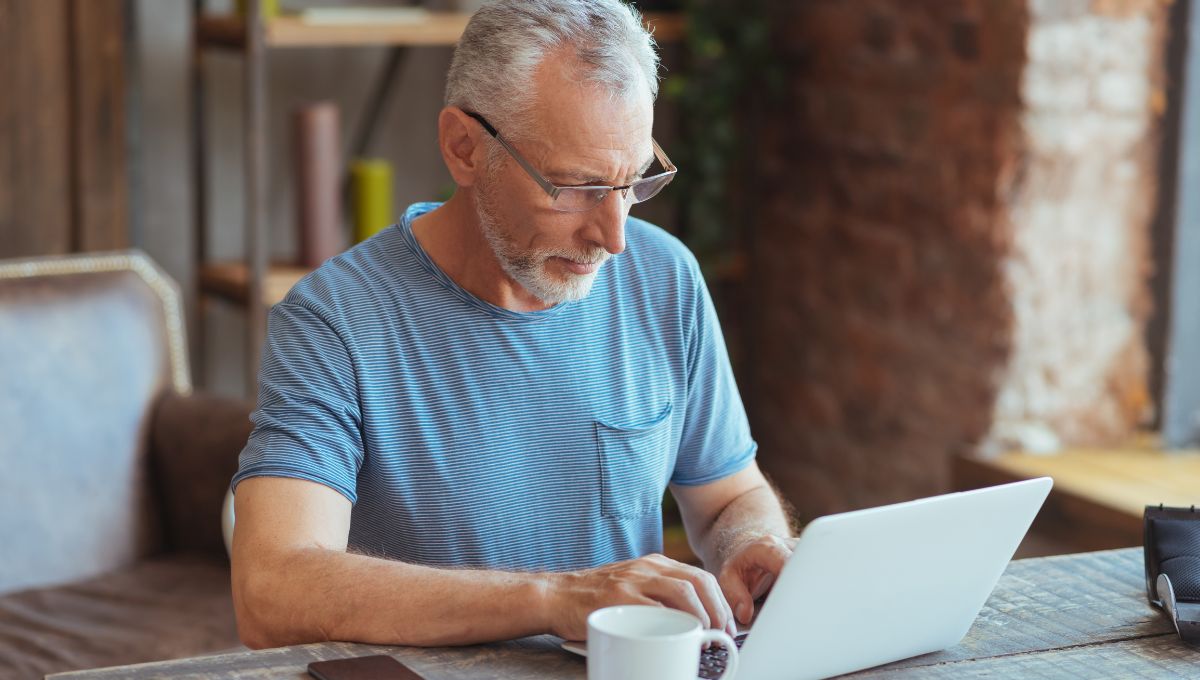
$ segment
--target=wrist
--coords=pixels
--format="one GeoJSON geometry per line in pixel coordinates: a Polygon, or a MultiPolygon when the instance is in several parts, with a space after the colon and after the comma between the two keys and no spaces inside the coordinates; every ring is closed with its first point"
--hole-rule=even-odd
{"type": "Polygon", "coordinates": [[[721,537],[717,544],[714,574],[720,574],[729,560],[738,555],[748,546],[757,543],[773,544],[783,547],[789,554],[796,542],[791,536],[791,532],[786,530],[774,530],[769,527],[755,526],[742,528],[730,531],[721,537]]]}
{"type": "Polygon", "coordinates": [[[768,534],[760,528],[754,527],[737,527],[724,531],[716,537],[714,548],[716,565],[715,573],[720,573],[726,562],[744,546],[768,534]]]}
{"type": "Polygon", "coordinates": [[[563,610],[559,601],[561,597],[562,584],[565,574],[550,572],[532,574],[532,600],[533,623],[538,633],[546,633],[557,634],[558,625],[557,614],[563,610]]]}

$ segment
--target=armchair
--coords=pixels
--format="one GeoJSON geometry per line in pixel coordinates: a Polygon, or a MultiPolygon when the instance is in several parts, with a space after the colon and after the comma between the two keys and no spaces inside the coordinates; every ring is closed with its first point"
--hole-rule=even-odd
{"type": "Polygon", "coordinates": [[[68,670],[189,656],[239,647],[230,591],[229,567],[221,532],[221,504],[251,427],[248,402],[192,393],[179,287],[142,252],[129,251],[0,261],[0,668],[21,678],[68,670]]]}

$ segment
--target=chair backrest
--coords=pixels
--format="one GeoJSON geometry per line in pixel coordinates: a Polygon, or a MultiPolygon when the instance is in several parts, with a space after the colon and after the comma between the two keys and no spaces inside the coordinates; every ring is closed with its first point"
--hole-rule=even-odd
{"type": "Polygon", "coordinates": [[[148,465],[148,437],[155,398],[164,390],[191,391],[178,286],[143,253],[125,252],[0,261],[0,554],[0,593],[75,580],[119,567],[158,550],[163,540],[148,465]]]}

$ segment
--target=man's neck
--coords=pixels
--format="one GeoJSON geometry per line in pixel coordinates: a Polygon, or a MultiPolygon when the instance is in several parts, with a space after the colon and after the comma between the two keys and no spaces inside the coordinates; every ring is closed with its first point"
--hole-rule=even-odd
{"type": "Polygon", "coordinates": [[[458,285],[480,299],[502,308],[517,312],[540,311],[551,307],[531,294],[504,271],[484,235],[469,197],[460,189],[447,201],[436,209],[417,218],[412,223],[413,235],[426,253],[438,267],[458,285]]]}

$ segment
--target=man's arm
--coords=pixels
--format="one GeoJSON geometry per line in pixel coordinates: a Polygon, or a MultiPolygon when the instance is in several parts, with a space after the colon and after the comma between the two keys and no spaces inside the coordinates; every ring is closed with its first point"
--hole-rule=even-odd
{"type": "Polygon", "coordinates": [[[753,461],[748,467],[737,473],[711,483],[698,486],[671,485],[671,490],[680,508],[690,544],[709,572],[717,575],[725,596],[740,622],[748,623],[752,614],[753,601],[770,587],[794,547],[794,521],[782,500],[753,461]]]}
{"type": "Polygon", "coordinates": [[[657,555],[576,572],[558,573],[524,573],[427,567],[346,552],[352,504],[340,493],[315,482],[286,478],[256,477],[243,480],[236,489],[232,566],[233,595],[240,637],[247,646],[257,648],[330,640],[342,640],[381,644],[434,645],[470,644],[548,632],[570,639],[584,639],[588,612],[612,604],[662,604],[693,613],[707,626],[732,628],[732,615],[712,575],[657,555]]]}
{"type": "Polygon", "coordinates": [[[235,498],[235,527],[232,556],[232,583],[240,636],[246,645],[255,648],[333,639],[385,644],[436,644],[516,637],[543,630],[547,580],[539,574],[439,570],[346,552],[352,505],[343,495],[321,484],[295,479],[256,477],[239,483],[235,498]]]}

